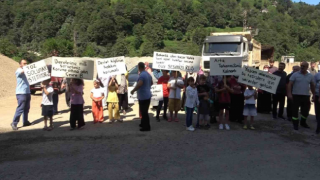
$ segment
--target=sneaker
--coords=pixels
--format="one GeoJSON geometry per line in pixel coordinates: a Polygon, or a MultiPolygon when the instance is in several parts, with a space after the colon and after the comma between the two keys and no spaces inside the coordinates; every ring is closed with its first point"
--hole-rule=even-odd
{"type": "Polygon", "coordinates": [[[225,124],[225,126],[226,130],[230,130],[230,126],[227,124],[225,124]]]}
{"type": "Polygon", "coordinates": [[[171,122],[172,121],[170,117],[168,120],[168,122],[171,122]]]}
{"type": "Polygon", "coordinates": [[[118,120],[117,121],[117,122],[121,122],[122,124],[123,120],[124,119],[120,119],[118,120]]]}
{"type": "Polygon", "coordinates": [[[255,129],[251,124],[250,128],[251,130],[255,130],[255,129]]]}
{"type": "Polygon", "coordinates": [[[25,124],[23,124],[23,127],[30,126],[34,124],[32,123],[28,122],[25,124]]]}
{"type": "Polygon", "coordinates": [[[244,124],[243,129],[247,130],[245,129],[248,129],[246,124],[245,126],[244,124]]]}
{"type": "Polygon", "coordinates": [[[13,124],[15,123],[11,123],[11,126],[14,131],[18,130],[18,127],[17,129],[16,125],[13,124]]]}
{"type": "Polygon", "coordinates": [[[191,126],[189,127],[187,127],[186,130],[189,131],[194,131],[195,129],[191,126]]]}
{"type": "Polygon", "coordinates": [[[223,124],[220,124],[219,127],[220,130],[223,130],[224,128],[223,124]]]}

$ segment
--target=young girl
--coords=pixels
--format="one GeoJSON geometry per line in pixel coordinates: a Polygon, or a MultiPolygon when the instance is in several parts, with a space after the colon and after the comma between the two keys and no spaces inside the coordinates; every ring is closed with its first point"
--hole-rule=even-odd
{"type": "Polygon", "coordinates": [[[84,119],[83,108],[84,103],[83,94],[83,90],[84,84],[83,80],[79,79],[71,79],[70,88],[69,88],[71,96],[70,99],[71,107],[70,118],[70,122],[71,130],[74,130],[76,127],[76,121],[78,121],[78,129],[83,129],[85,125],[84,119]]]}
{"type": "Polygon", "coordinates": [[[119,102],[117,94],[118,87],[119,87],[117,82],[114,76],[110,80],[108,88],[108,96],[107,101],[108,105],[109,119],[109,123],[113,123],[116,119],[117,120],[120,122],[124,121],[121,118],[120,120],[119,106],[119,102]],[[113,113],[114,110],[114,115],[113,113]]]}
{"type": "Polygon", "coordinates": [[[42,109],[42,115],[44,118],[44,126],[43,130],[46,130],[51,131],[53,128],[53,107],[53,96],[54,90],[51,84],[49,84],[50,82],[50,78],[49,80],[43,81],[41,85],[42,89],[42,101],[41,105],[42,109]],[[50,125],[48,128],[47,123],[47,119],[50,118],[50,125]]]}
{"type": "Polygon", "coordinates": [[[199,106],[199,102],[197,89],[194,82],[195,81],[193,77],[189,77],[188,79],[188,83],[189,85],[186,89],[186,100],[185,104],[186,108],[186,126],[187,126],[186,130],[190,131],[194,131],[195,130],[193,126],[192,127],[192,122],[194,107],[199,106]]]}
{"type": "Polygon", "coordinates": [[[169,80],[168,85],[167,87],[170,89],[169,96],[169,105],[170,117],[167,122],[171,122],[173,118],[173,113],[175,113],[174,118],[175,116],[175,122],[178,122],[179,120],[177,117],[178,112],[181,108],[180,99],[181,101],[181,90],[183,87],[183,82],[182,78],[178,77],[177,72],[175,71],[173,71],[171,72],[172,76],[169,80]]]}
{"type": "Polygon", "coordinates": [[[200,129],[204,129],[207,130],[211,127],[210,126],[208,123],[210,119],[210,103],[208,94],[203,97],[204,98],[200,101],[199,110],[199,124],[200,129]]]}
{"type": "Polygon", "coordinates": [[[94,80],[94,87],[91,91],[91,93],[90,97],[92,100],[92,111],[94,122],[95,125],[98,122],[102,123],[104,119],[103,112],[103,105],[102,101],[104,98],[104,89],[100,88],[100,81],[98,80],[94,80]]]}
{"type": "Polygon", "coordinates": [[[247,88],[244,93],[245,101],[245,105],[243,113],[244,117],[244,124],[243,129],[247,129],[247,117],[250,116],[251,116],[250,123],[250,129],[254,130],[255,128],[253,126],[254,116],[257,116],[257,111],[255,105],[255,101],[257,98],[257,91],[253,89],[253,87],[252,86],[248,86],[248,90],[247,88]]]}

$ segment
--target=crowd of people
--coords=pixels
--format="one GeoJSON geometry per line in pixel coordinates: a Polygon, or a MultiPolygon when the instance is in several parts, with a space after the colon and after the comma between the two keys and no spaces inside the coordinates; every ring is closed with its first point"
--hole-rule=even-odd
{"type": "MultiPolygon", "coordinates": [[[[316,134],[320,134],[320,100],[319,96],[320,80],[320,74],[315,71],[315,63],[311,63],[311,69],[307,62],[302,62],[300,66],[294,66],[289,76],[284,70],[286,65],[284,63],[280,63],[278,68],[274,66],[274,61],[270,60],[268,66],[264,66],[263,70],[269,73],[281,77],[275,95],[259,89],[239,83],[237,76],[205,76],[202,70],[198,72],[187,72],[184,77],[177,71],[160,70],[157,84],[163,85],[163,100],[157,105],[155,120],[161,122],[160,114],[163,109],[162,119],[169,122],[179,122],[178,111],[185,111],[186,130],[193,131],[196,129],[202,129],[206,130],[210,128],[212,123],[217,123],[220,130],[230,130],[231,126],[230,122],[238,122],[243,124],[243,129],[249,129],[254,130],[254,117],[257,116],[257,112],[262,113],[271,114],[273,119],[292,121],[293,127],[296,131],[300,127],[309,128],[307,121],[312,101],[314,102],[317,122],[316,134]],[[284,116],[284,109],[286,96],[287,98],[287,117],[284,116]],[[195,127],[193,127],[193,117],[196,112],[196,120],[195,127]],[[169,109],[169,115],[167,115],[167,109],[169,109]],[[301,115],[299,119],[299,111],[301,115]]],[[[122,122],[120,111],[125,115],[128,108],[128,93],[132,94],[136,92],[139,103],[139,112],[141,120],[140,131],[151,131],[149,113],[148,113],[152,95],[150,90],[153,84],[153,80],[150,74],[152,72],[145,63],[138,63],[139,77],[135,86],[131,92],[128,92],[128,73],[114,76],[99,78],[93,81],[94,87],[90,92],[90,97],[92,101],[92,114],[94,123],[102,123],[104,119],[103,111],[106,106],[108,109],[109,123],[117,122],[122,122]]],[[[80,79],[64,79],[62,87],[66,89],[66,101],[70,108],[70,124],[71,130],[84,128],[85,124],[83,111],[84,107],[84,82],[80,79]]],[[[29,85],[22,67],[26,65],[28,61],[20,60],[20,67],[16,72],[17,83],[16,94],[18,105],[11,126],[13,130],[18,130],[17,125],[22,114],[23,114],[23,126],[29,126],[33,124],[28,121],[28,116],[31,98],[29,85]]],[[[44,130],[53,130],[52,116],[57,112],[57,106],[54,101],[54,97],[55,91],[49,79],[41,83],[42,91],[42,115],[44,118],[44,130]],[[46,124],[49,119],[49,126],[46,124]]]]}

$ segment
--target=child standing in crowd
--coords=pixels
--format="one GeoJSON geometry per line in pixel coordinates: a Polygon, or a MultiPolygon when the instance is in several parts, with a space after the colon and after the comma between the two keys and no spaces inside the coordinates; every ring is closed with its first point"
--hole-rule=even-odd
{"type": "Polygon", "coordinates": [[[69,88],[71,95],[70,99],[71,103],[70,122],[71,130],[74,130],[76,127],[76,121],[78,121],[78,129],[83,129],[85,125],[84,118],[84,109],[83,104],[84,106],[83,92],[84,84],[83,80],[79,79],[71,79],[70,88],[69,88]]]}
{"type": "Polygon", "coordinates": [[[158,102],[160,103],[159,104],[157,108],[156,120],[159,122],[160,122],[160,117],[159,119],[160,112],[162,108],[162,106],[164,106],[163,113],[163,118],[164,120],[168,120],[167,117],[167,107],[169,99],[168,100],[169,93],[168,86],[168,82],[170,78],[170,77],[167,70],[162,70],[162,74],[163,74],[158,80],[157,84],[162,84],[163,90],[163,100],[158,102]]]}
{"type": "Polygon", "coordinates": [[[198,96],[200,103],[198,111],[197,127],[208,129],[211,126],[207,123],[205,124],[201,124],[201,122],[199,127],[199,120],[203,120],[201,121],[204,122],[208,120],[210,112],[210,104],[208,100],[209,99],[208,96],[210,91],[210,87],[206,84],[206,77],[203,75],[201,75],[199,85],[197,86],[198,96]]]}
{"type": "Polygon", "coordinates": [[[53,128],[53,108],[53,96],[54,90],[51,84],[50,83],[50,78],[49,80],[43,81],[41,85],[42,89],[42,101],[41,105],[42,109],[42,115],[44,118],[44,126],[43,130],[46,130],[51,131],[53,128]],[[48,128],[47,123],[48,117],[50,120],[49,126],[48,128]]]}
{"type": "Polygon", "coordinates": [[[250,129],[254,130],[255,128],[253,126],[254,116],[257,116],[257,111],[255,106],[255,102],[257,98],[257,91],[253,89],[253,87],[252,86],[248,86],[248,90],[247,88],[244,93],[245,101],[245,106],[243,111],[244,119],[244,124],[243,129],[247,129],[247,119],[249,115],[251,117],[250,122],[250,129]]]}
{"type": "Polygon", "coordinates": [[[230,76],[225,76],[226,80],[220,82],[218,86],[215,90],[219,97],[219,129],[222,130],[224,129],[224,125],[227,130],[230,130],[229,121],[229,113],[231,100],[230,95],[233,91],[229,86],[230,76]],[[224,111],[225,109],[225,119],[223,119],[224,111]]]}
{"type": "Polygon", "coordinates": [[[188,83],[189,85],[186,89],[186,100],[185,104],[186,108],[186,126],[187,126],[186,130],[190,131],[194,131],[195,130],[192,125],[192,121],[193,115],[194,107],[199,106],[199,103],[198,94],[197,90],[195,86],[195,81],[193,77],[189,77],[188,79],[188,83]]]}
{"type": "Polygon", "coordinates": [[[119,86],[114,76],[110,79],[110,80],[108,88],[108,96],[107,101],[108,105],[109,119],[109,123],[112,123],[116,120],[120,122],[124,121],[121,118],[120,120],[119,106],[119,102],[117,94],[117,89],[118,91],[119,86]]]}
{"type": "Polygon", "coordinates": [[[91,93],[90,97],[92,100],[92,111],[94,122],[95,125],[98,122],[102,123],[104,119],[103,112],[103,105],[102,101],[104,98],[104,89],[100,88],[100,81],[98,80],[94,80],[94,87],[91,91],[91,93]]]}
{"type": "Polygon", "coordinates": [[[181,106],[180,102],[181,100],[181,90],[183,87],[183,83],[184,85],[182,78],[178,77],[178,75],[177,71],[173,71],[171,72],[172,76],[169,80],[168,85],[169,90],[170,88],[169,99],[169,105],[170,117],[167,122],[171,122],[173,118],[173,112],[175,112],[175,120],[173,121],[177,122],[179,121],[177,117],[178,111],[180,110],[181,106]]]}

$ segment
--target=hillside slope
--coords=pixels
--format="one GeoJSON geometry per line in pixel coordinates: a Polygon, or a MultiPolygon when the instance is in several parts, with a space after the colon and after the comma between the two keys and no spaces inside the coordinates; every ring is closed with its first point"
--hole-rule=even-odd
{"type": "Polygon", "coordinates": [[[19,65],[18,63],[11,59],[1,54],[0,55],[0,65],[1,63],[0,70],[0,79],[1,83],[0,88],[0,98],[2,98],[8,96],[13,96],[15,95],[16,81],[15,76],[15,72],[19,65]]]}

